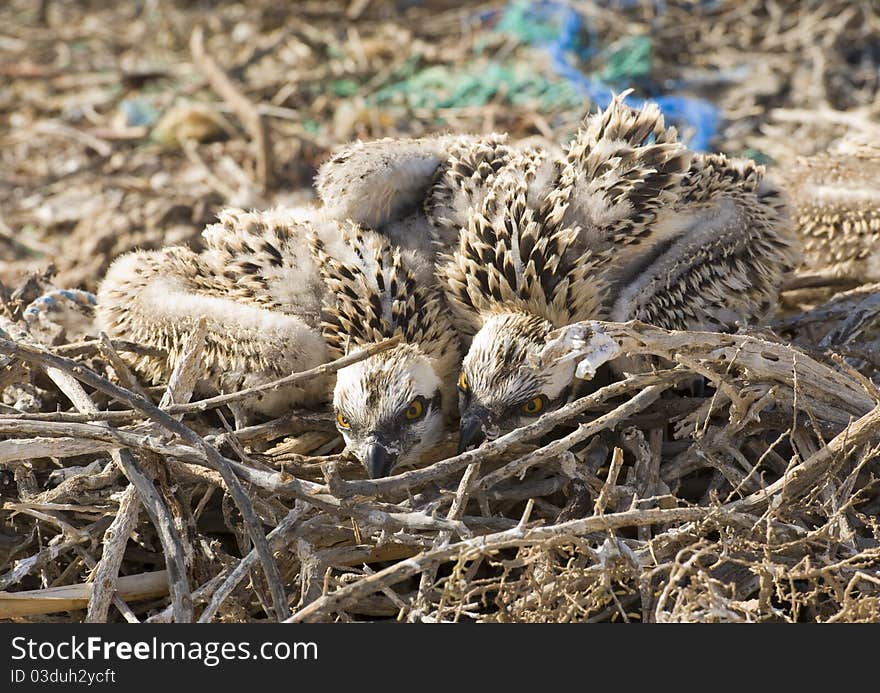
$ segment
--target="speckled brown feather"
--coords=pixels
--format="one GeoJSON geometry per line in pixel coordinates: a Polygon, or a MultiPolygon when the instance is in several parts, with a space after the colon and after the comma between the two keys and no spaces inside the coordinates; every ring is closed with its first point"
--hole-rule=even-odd
{"type": "Polygon", "coordinates": [[[654,222],[677,199],[678,187],[692,154],[678,141],[675,128],[667,127],[657,105],[649,104],[639,111],[624,105],[623,94],[614,98],[608,108],[589,117],[568,148],[566,164],[548,200],[550,206],[564,213],[564,223],[579,225],[589,232],[583,239],[598,255],[614,247],[616,253],[624,252],[628,246],[646,245],[663,240],[656,237],[654,222]]]}
{"type": "Polygon", "coordinates": [[[650,104],[638,111],[626,106],[621,95],[604,111],[590,117],[569,148],[568,161],[556,190],[548,197],[569,221],[583,226],[582,241],[592,251],[608,288],[606,307],[613,320],[637,319],[679,329],[733,329],[736,323],[759,320],[775,308],[783,276],[799,263],[798,243],[793,235],[788,202],[783,192],[765,176],[764,168],[750,161],[690,152],[678,141],[675,129],[666,126],[658,108],[650,104]]]}
{"type": "Polygon", "coordinates": [[[795,210],[794,219],[804,250],[803,270],[866,280],[880,280],[880,145],[865,143],[843,143],[837,150],[812,157],[799,159],[793,169],[779,172],[783,182],[791,196],[795,210]]]}
{"type": "MultiPolygon", "coordinates": [[[[206,249],[200,253],[181,247],[123,255],[114,262],[100,286],[97,310],[99,323],[108,334],[164,349],[169,358],[127,355],[133,367],[152,382],[166,380],[184,344],[201,316],[207,319],[202,381],[208,390],[235,388],[269,380],[317,365],[329,357],[319,327],[321,303],[325,289],[316,271],[309,267],[306,235],[312,227],[307,220],[282,212],[249,212],[225,209],[218,222],[204,230],[206,249]]],[[[274,411],[284,402],[315,403],[327,395],[328,382],[319,379],[303,390],[293,389],[284,397],[271,394],[254,405],[256,409],[274,411]]]]}
{"type": "Polygon", "coordinates": [[[653,105],[636,112],[616,98],[607,110],[589,118],[571,146],[556,183],[542,197],[529,190],[539,158],[511,157],[497,173],[493,171],[480,207],[471,213],[455,251],[438,266],[449,300],[463,329],[477,332],[462,365],[471,387],[472,399],[493,413],[499,430],[505,430],[499,412],[513,411],[518,402],[541,392],[551,398],[564,391],[570,375],[562,363],[539,364],[544,341],[553,327],[585,319],[607,317],[620,321],[637,319],[675,329],[736,329],[737,324],[761,319],[775,308],[784,274],[796,266],[799,257],[785,196],[754,162],[687,151],[653,105]]]}
{"type": "Polygon", "coordinates": [[[775,309],[784,275],[795,267],[799,259],[785,198],[778,187],[764,178],[763,168],[748,160],[729,159],[721,155],[696,155],[681,185],[681,193],[676,209],[693,215],[681,234],[642,268],[638,276],[620,288],[610,316],[618,320],[637,319],[671,329],[728,330],[764,318],[775,309]]]}
{"type": "Polygon", "coordinates": [[[424,202],[424,211],[442,238],[450,239],[454,242],[461,227],[467,223],[468,214],[470,210],[479,208],[483,198],[498,172],[509,163],[515,151],[509,144],[506,135],[492,134],[487,136],[459,142],[449,150],[448,155],[435,174],[435,180],[424,202]]]}
{"type": "Polygon", "coordinates": [[[563,214],[531,209],[528,203],[528,185],[535,177],[541,158],[526,154],[513,157],[491,180],[478,211],[472,212],[466,229],[461,232],[457,249],[441,261],[437,270],[446,289],[447,297],[463,329],[474,333],[481,325],[485,315],[509,311],[520,311],[539,316],[555,325],[597,316],[601,304],[602,288],[591,252],[577,253],[579,229],[562,225],[557,221],[563,214]]]}
{"type": "Polygon", "coordinates": [[[352,253],[351,259],[329,254],[320,236],[310,236],[310,247],[321,275],[329,290],[324,304],[322,328],[325,339],[335,355],[339,357],[349,350],[401,334],[406,343],[417,345],[431,358],[446,360],[447,354],[457,355],[457,343],[450,319],[437,287],[419,283],[413,271],[404,263],[401,252],[380,235],[366,231],[351,223],[342,225],[341,237],[352,253]]]}

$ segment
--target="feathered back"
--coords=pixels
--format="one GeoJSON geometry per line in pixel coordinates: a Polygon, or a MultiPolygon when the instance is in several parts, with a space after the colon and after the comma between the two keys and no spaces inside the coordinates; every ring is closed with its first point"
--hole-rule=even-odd
{"type": "Polygon", "coordinates": [[[578,251],[580,228],[561,224],[564,210],[548,207],[537,210],[529,206],[529,183],[536,176],[540,158],[527,155],[515,158],[497,174],[478,211],[472,212],[460,234],[457,250],[443,260],[438,269],[448,300],[463,330],[476,333],[488,315],[511,311],[527,312],[542,317],[557,326],[599,315],[603,288],[595,273],[596,268],[591,251],[578,251]]]}
{"type": "Polygon", "coordinates": [[[517,160],[516,166],[528,166],[530,170],[528,206],[536,208],[542,205],[548,189],[555,185],[559,173],[561,153],[555,144],[536,138],[511,144],[506,135],[494,133],[479,137],[461,137],[450,146],[446,159],[437,170],[435,180],[423,205],[425,216],[435,228],[441,249],[457,244],[459,232],[466,226],[472,213],[480,210],[486,196],[492,188],[499,173],[511,167],[513,161],[517,160]]]}
{"type": "Polygon", "coordinates": [[[849,276],[862,280],[880,280],[880,143],[850,137],[840,142],[832,151],[807,158],[799,158],[794,165],[779,173],[792,198],[798,234],[804,244],[804,269],[813,272],[827,272],[837,276],[849,276]]]}
{"type": "Polygon", "coordinates": [[[633,279],[620,288],[610,316],[616,320],[637,319],[671,329],[730,330],[738,323],[747,323],[762,319],[775,309],[785,273],[795,268],[800,260],[798,243],[793,235],[787,198],[775,184],[764,177],[764,168],[749,160],[729,158],[719,154],[708,155],[698,154],[693,159],[681,186],[680,199],[674,211],[681,232],[657,253],[652,255],[633,279]]]}
{"type": "Polygon", "coordinates": [[[418,207],[433,179],[435,171],[444,158],[444,151],[454,139],[449,137],[432,137],[420,139],[383,139],[365,143],[360,141],[346,145],[334,152],[321,167],[316,178],[315,187],[324,205],[326,214],[337,219],[350,219],[371,228],[377,228],[391,221],[401,218],[418,207]]]}
{"type": "Polygon", "coordinates": [[[440,360],[451,354],[455,359],[458,346],[450,318],[445,311],[437,287],[417,282],[412,259],[406,257],[380,234],[365,230],[350,222],[342,225],[339,240],[330,247],[327,242],[316,234],[310,238],[310,248],[323,279],[329,289],[322,316],[322,332],[331,351],[340,356],[354,348],[371,344],[401,333],[406,343],[418,345],[427,356],[440,360]]]}
{"type": "Polygon", "coordinates": [[[652,224],[663,210],[675,201],[677,186],[688,165],[691,154],[677,138],[675,127],[666,127],[662,114],[656,104],[647,104],[639,111],[623,104],[628,91],[614,97],[608,108],[589,117],[569,146],[566,164],[549,202],[560,209],[560,202],[567,202],[565,221],[584,225],[591,237],[586,241],[597,251],[616,245],[640,244],[652,234],[652,224]]]}
{"type": "Polygon", "coordinates": [[[440,237],[454,242],[461,228],[466,225],[469,210],[479,209],[485,195],[500,170],[508,165],[515,152],[507,142],[507,135],[491,134],[470,140],[462,139],[450,148],[447,158],[437,172],[436,179],[424,201],[424,213],[437,230],[440,237]]]}
{"type": "Polygon", "coordinates": [[[268,309],[301,316],[311,324],[317,324],[323,291],[307,247],[307,238],[318,228],[332,237],[334,222],[322,220],[313,210],[298,208],[255,211],[228,208],[220,211],[217,223],[207,226],[202,234],[207,250],[199,259],[212,269],[195,273],[193,279],[209,277],[220,283],[219,290],[222,295],[240,302],[256,304],[268,309]]]}

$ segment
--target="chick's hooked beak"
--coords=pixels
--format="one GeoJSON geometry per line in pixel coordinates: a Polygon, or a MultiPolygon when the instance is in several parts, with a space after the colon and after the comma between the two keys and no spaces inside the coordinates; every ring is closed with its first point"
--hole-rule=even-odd
{"type": "Polygon", "coordinates": [[[366,446],[365,455],[363,462],[370,478],[375,479],[389,476],[399,457],[398,452],[390,450],[380,442],[371,442],[366,446]]]}
{"type": "Polygon", "coordinates": [[[486,428],[488,416],[488,412],[478,409],[466,412],[461,420],[460,427],[460,434],[458,450],[458,455],[473,447],[479,446],[486,438],[486,428]]]}

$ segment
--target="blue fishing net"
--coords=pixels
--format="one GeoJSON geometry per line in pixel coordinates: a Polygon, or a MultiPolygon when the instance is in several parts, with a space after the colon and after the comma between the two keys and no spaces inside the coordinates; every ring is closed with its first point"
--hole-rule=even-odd
{"type": "MultiPolygon", "coordinates": [[[[495,30],[513,33],[524,42],[540,47],[548,53],[554,72],[597,107],[606,108],[614,93],[631,86],[653,94],[651,100],[659,105],[667,119],[691,134],[690,145],[696,150],[707,150],[719,128],[720,116],[718,109],[705,99],[679,94],[663,94],[659,86],[650,82],[651,62],[651,38],[646,36],[630,37],[612,48],[603,47],[587,19],[567,3],[550,0],[529,1],[515,0],[508,5],[495,30]],[[581,66],[595,61],[597,57],[604,57],[604,68],[597,73],[587,73],[581,66]]],[[[636,4],[638,0],[612,0],[598,4],[621,7],[636,4]]],[[[630,96],[627,100],[630,105],[639,108],[647,99],[630,96]]],[[[663,2],[655,2],[655,11],[661,13],[663,2]]],[[[711,2],[702,2],[703,6],[711,6],[711,2]]]]}
{"type": "MultiPolygon", "coordinates": [[[[583,110],[586,99],[595,107],[606,108],[614,94],[633,87],[642,97],[630,95],[626,101],[637,109],[649,99],[659,105],[667,119],[690,137],[689,145],[698,150],[707,150],[718,130],[720,119],[718,108],[704,99],[678,93],[665,93],[663,87],[652,80],[653,42],[648,35],[629,36],[606,45],[587,19],[568,3],[557,0],[511,0],[502,11],[489,10],[478,13],[473,18],[497,34],[509,35],[532,51],[510,53],[503,59],[487,58],[480,46],[461,63],[420,66],[417,60],[408,62],[397,80],[367,96],[367,103],[380,106],[399,104],[414,109],[451,109],[483,106],[492,101],[501,101],[542,111],[583,110]],[[547,61],[534,61],[534,50],[544,54],[547,61]]],[[[609,0],[596,3],[611,8],[643,4],[646,0],[609,0]]],[[[335,95],[345,96],[357,90],[354,84],[333,84],[335,95]]],[[[654,12],[663,12],[664,2],[655,0],[654,12]]],[[[696,4],[709,5],[708,0],[696,4]]]]}

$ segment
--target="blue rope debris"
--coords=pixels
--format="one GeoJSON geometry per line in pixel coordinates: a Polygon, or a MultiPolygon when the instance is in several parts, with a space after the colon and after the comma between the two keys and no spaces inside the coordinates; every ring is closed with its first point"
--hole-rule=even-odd
{"type": "Polygon", "coordinates": [[[375,103],[405,103],[411,108],[441,109],[483,106],[503,91],[508,102],[514,105],[525,105],[537,102],[542,109],[549,110],[553,108],[578,108],[582,102],[582,98],[573,87],[562,81],[550,82],[524,65],[508,65],[492,61],[488,63],[453,67],[445,65],[436,65],[425,68],[407,79],[384,88],[373,94],[370,100],[375,103]]]}
{"type": "MultiPolygon", "coordinates": [[[[692,149],[708,151],[720,125],[720,111],[708,100],[677,93],[666,93],[671,89],[688,88],[688,82],[668,80],[663,86],[652,80],[653,42],[650,35],[628,36],[605,46],[590,21],[564,0],[512,0],[501,10],[475,11],[473,20],[547,55],[552,73],[549,77],[535,68],[534,61],[512,54],[500,60],[485,58],[480,44],[470,58],[456,65],[439,64],[420,67],[418,58],[409,61],[398,72],[398,79],[367,96],[368,105],[405,105],[412,109],[441,110],[482,106],[500,97],[508,104],[531,106],[546,112],[565,110],[582,111],[586,98],[594,107],[607,108],[615,94],[633,89],[648,98],[628,97],[626,102],[638,109],[650,100],[659,106],[668,120],[685,133],[692,149]]],[[[595,0],[601,6],[620,9],[642,4],[647,0],[595,0]]],[[[351,95],[354,85],[333,83],[330,89],[338,96],[351,95]]],[[[705,9],[713,7],[716,0],[693,0],[695,7],[705,9]]],[[[659,15],[666,11],[665,0],[653,0],[654,11],[659,15]]]]}
{"type": "Polygon", "coordinates": [[[29,326],[33,325],[43,313],[56,310],[66,303],[72,303],[79,306],[92,308],[97,305],[96,296],[90,292],[74,289],[56,289],[43,294],[28,305],[23,314],[24,321],[29,326]]]}
{"type": "MultiPolygon", "coordinates": [[[[513,0],[508,5],[495,30],[512,33],[526,43],[540,47],[548,53],[554,73],[603,110],[609,105],[614,94],[629,86],[643,86],[651,91],[657,88],[649,83],[651,43],[648,37],[632,37],[610,52],[606,52],[606,69],[599,75],[586,74],[574,62],[586,63],[600,56],[602,50],[596,33],[585,19],[568,3],[551,0],[526,1],[513,0]]],[[[703,99],[680,95],[657,95],[647,100],[629,96],[628,103],[637,109],[650,100],[657,104],[669,120],[682,128],[692,132],[690,146],[697,150],[708,150],[720,124],[720,113],[714,105],[703,99]]],[[[623,6],[632,5],[635,0],[619,0],[601,4],[623,6]]],[[[656,11],[662,12],[664,8],[662,1],[654,4],[656,11]]],[[[701,2],[709,8],[712,2],[701,2]]]]}

